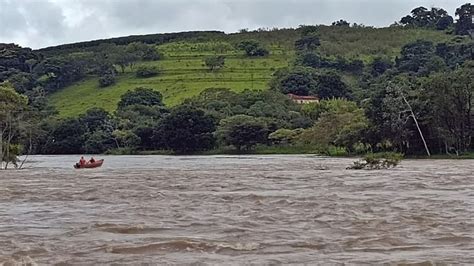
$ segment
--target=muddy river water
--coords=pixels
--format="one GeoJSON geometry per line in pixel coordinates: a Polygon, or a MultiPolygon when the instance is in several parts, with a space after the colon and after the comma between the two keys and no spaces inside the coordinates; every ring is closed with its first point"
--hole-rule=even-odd
{"type": "Polygon", "coordinates": [[[307,156],[104,156],[105,162],[103,168],[75,170],[72,166],[78,156],[34,156],[23,171],[0,171],[0,265],[30,264],[72,264],[81,265],[104,264],[260,264],[386,264],[390,265],[420,263],[428,265],[442,264],[474,264],[474,160],[406,160],[396,169],[370,171],[346,170],[353,160],[307,156]]]}

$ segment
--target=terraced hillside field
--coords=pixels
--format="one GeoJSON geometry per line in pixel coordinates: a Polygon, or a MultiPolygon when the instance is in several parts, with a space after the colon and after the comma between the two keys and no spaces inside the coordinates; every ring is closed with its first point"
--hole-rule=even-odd
{"type": "MultiPolygon", "coordinates": [[[[98,85],[98,77],[89,77],[50,96],[50,101],[58,110],[61,116],[75,116],[92,107],[101,107],[109,111],[114,111],[121,95],[127,91],[140,86],[148,87],[159,91],[163,94],[165,104],[172,106],[180,103],[185,99],[198,94],[207,88],[215,87],[220,88],[228,88],[235,91],[241,91],[245,89],[266,89],[272,74],[278,68],[289,66],[294,58],[293,44],[300,34],[292,28],[267,31],[258,31],[225,35],[219,39],[200,41],[194,40],[168,43],[157,47],[165,56],[163,60],[152,62],[144,62],[139,64],[156,66],[162,70],[162,74],[156,77],[144,79],[135,77],[133,70],[127,69],[126,73],[120,74],[115,85],[102,89],[98,85]],[[271,53],[268,57],[260,58],[248,58],[240,51],[236,50],[234,44],[246,39],[255,39],[263,43],[270,48],[271,53]],[[225,68],[217,72],[211,72],[205,66],[203,60],[210,55],[225,55],[225,68]]],[[[435,43],[448,41],[451,37],[444,32],[421,29],[412,29],[396,27],[378,29],[367,27],[330,27],[322,26],[319,30],[321,45],[319,52],[323,55],[331,58],[342,57],[349,59],[361,58],[367,65],[375,57],[381,56],[393,58],[399,54],[402,46],[419,39],[431,41],[435,43]]]]}
{"type": "Polygon", "coordinates": [[[158,47],[165,55],[164,60],[149,62],[143,62],[136,65],[134,69],[141,65],[157,66],[163,74],[149,78],[137,78],[133,70],[127,69],[125,73],[119,75],[115,85],[103,88],[98,87],[98,77],[90,77],[52,95],[50,99],[52,104],[59,110],[61,116],[74,116],[83,112],[92,107],[101,107],[109,111],[114,111],[121,95],[128,90],[141,86],[155,89],[163,94],[165,104],[172,106],[178,104],[187,98],[197,95],[207,88],[229,88],[235,91],[241,91],[245,89],[265,89],[272,74],[276,69],[288,66],[293,56],[293,52],[286,52],[275,47],[271,51],[271,55],[267,57],[255,58],[247,58],[239,51],[234,50],[230,45],[226,44],[220,46],[217,54],[215,45],[208,43],[196,43],[192,44],[182,43],[173,43],[158,47]],[[220,54],[225,56],[225,67],[219,71],[211,72],[204,64],[204,60],[208,55],[220,54]]]}

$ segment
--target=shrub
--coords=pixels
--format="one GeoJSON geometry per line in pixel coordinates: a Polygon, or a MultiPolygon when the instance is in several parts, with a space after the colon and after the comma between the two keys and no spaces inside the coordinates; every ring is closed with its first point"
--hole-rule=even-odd
{"type": "Polygon", "coordinates": [[[225,57],[223,56],[208,56],[210,57],[206,57],[204,61],[205,65],[212,71],[218,70],[224,67],[225,63],[225,57]]]}
{"type": "Polygon", "coordinates": [[[332,145],[328,147],[326,152],[328,156],[347,156],[348,154],[346,148],[342,147],[332,146],[332,145]]]}
{"type": "Polygon", "coordinates": [[[290,129],[280,128],[269,135],[268,138],[272,143],[277,144],[292,144],[295,140],[302,133],[303,129],[300,128],[292,130],[290,129]]]}
{"type": "Polygon", "coordinates": [[[377,169],[387,169],[396,167],[400,163],[403,158],[403,154],[392,152],[385,152],[381,153],[372,153],[368,154],[361,160],[357,161],[350,167],[347,169],[366,169],[370,170],[377,169]]]}
{"type": "Polygon", "coordinates": [[[118,104],[118,109],[123,109],[128,106],[136,105],[151,106],[159,105],[163,105],[162,100],[163,97],[161,93],[150,88],[139,87],[127,92],[121,96],[121,99],[118,104]]]}
{"type": "Polygon", "coordinates": [[[112,85],[115,84],[116,78],[115,80],[115,75],[111,73],[107,73],[103,75],[99,78],[99,86],[102,87],[107,87],[112,85]]]}
{"type": "Polygon", "coordinates": [[[244,50],[247,56],[252,56],[250,57],[257,56],[265,56],[269,54],[268,50],[262,46],[262,44],[257,41],[253,40],[247,40],[240,42],[237,46],[239,49],[244,50]]]}
{"type": "Polygon", "coordinates": [[[155,76],[159,74],[159,72],[157,68],[156,67],[148,66],[139,66],[136,72],[136,77],[141,78],[146,78],[155,76]]]}

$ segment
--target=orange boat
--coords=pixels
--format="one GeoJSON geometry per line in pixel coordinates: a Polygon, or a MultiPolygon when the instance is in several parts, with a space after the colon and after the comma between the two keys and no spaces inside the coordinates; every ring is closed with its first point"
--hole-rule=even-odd
{"type": "Polygon", "coordinates": [[[74,168],[78,169],[83,168],[94,168],[101,167],[104,161],[104,159],[100,159],[102,160],[96,160],[96,161],[92,163],[88,162],[86,164],[82,165],[79,165],[77,162],[74,166],[74,168]]]}

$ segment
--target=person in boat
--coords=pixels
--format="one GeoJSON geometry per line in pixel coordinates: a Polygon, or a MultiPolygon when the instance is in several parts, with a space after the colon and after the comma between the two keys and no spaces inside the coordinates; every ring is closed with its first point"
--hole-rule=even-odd
{"type": "Polygon", "coordinates": [[[95,160],[92,156],[91,159],[90,158],[89,163],[94,163],[95,161],[95,160]]]}
{"type": "Polygon", "coordinates": [[[82,155],[78,163],[76,163],[77,168],[78,167],[82,166],[86,164],[86,161],[82,155]]]}

